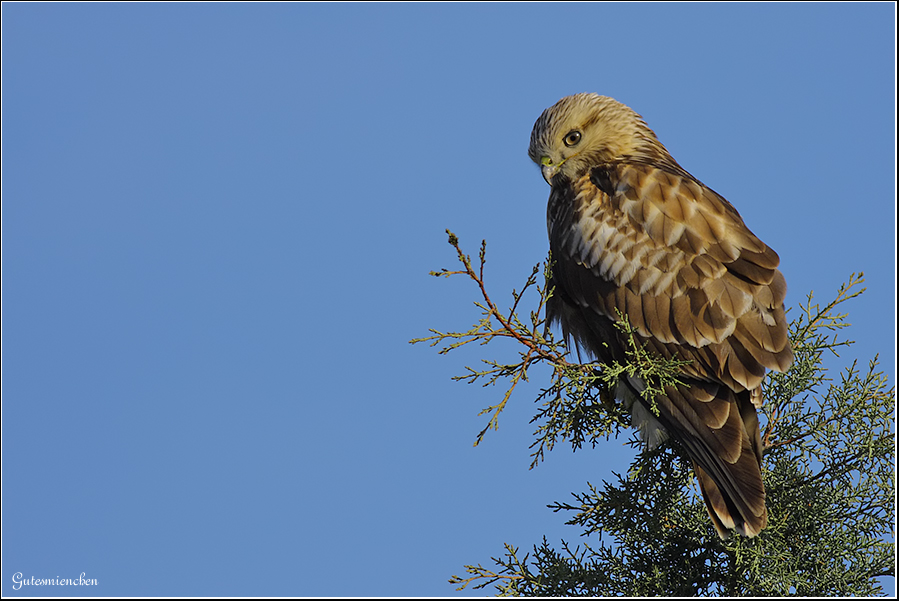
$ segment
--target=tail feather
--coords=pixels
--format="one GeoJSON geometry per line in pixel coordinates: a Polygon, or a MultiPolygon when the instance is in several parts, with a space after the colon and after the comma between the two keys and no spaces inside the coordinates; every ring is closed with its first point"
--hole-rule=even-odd
{"type": "Polygon", "coordinates": [[[655,398],[660,412],[656,418],[638,395],[643,383],[635,378],[623,378],[616,393],[627,400],[632,412],[634,425],[640,429],[644,442],[652,446],[660,441],[658,437],[649,435],[659,427],[680,442],[693,464],[708,512],[719,535],[726,540],[734,530],[747,537],[754,537],[767,526],[766,496],[761,471],[761,442],[758,420],[752,391],[735,392],[720,384],[693,380],[680,387],[666,386],[665,394],[655,398]]]}
{"type": "Polygon", "coordinates": [[[728,539],[734,530],[747,537],[754,537],[767,526],[767,513],[764,503],[764,496],[762,496],[760,514],[745,507],[743,511],[737,508],[737,504],[728,496],[723,494],[716,483],[699,465],[694,462],[694,468],[707,509],[716,530],[722,539],[728,539]]]}

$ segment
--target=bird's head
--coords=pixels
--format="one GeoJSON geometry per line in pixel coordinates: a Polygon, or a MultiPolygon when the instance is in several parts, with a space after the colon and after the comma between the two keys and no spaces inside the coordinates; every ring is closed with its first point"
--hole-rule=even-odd
{"type": "Polygon", "coordinates": [[[611,98],[591,93],[581,93],[563,98],[554,105],[543,112],[536,122],[532,131],[528,153],[531,159],[540,166],[544,178],[551,186],[553,178],[560,174],[572,182],[594,166],[626,156],[657,156],[660,152],[667,156],[667,152],[655,135],[636,112],[611,98]]]}

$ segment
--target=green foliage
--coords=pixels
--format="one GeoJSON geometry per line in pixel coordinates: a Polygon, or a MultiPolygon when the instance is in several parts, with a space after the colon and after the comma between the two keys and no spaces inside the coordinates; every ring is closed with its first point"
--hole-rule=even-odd
{"type": "MultiPolygon", "coordinates": [[[[839,331],[848,326],[846,314],[835,311],[844,302],[862,293],[863,276],[853,274],[832,302],[821,308],[810,296],[789,328],[795,361],[788,373],[770,373],[764,385],[765,403],[761,412],[769,526],[756,538],[733,537],[723,542],[714,532],[683,451],[672,441],[638,455],[627,473],[573,496],[573,502],[550,504],[553,511],[570,513],[568,524],[579,527],[590,542],[573,548],[563,540],[557,551],[544,540],[523,556],[509,543],[492,571],[479,565],[465,565],[466,575],[449,579],[461,589],[493,586],[498,594],[514,596],[785,595],[882,595],[879,577],[894,576],[894,440],[892,429],[895,394],[874,358],[864,370],[853,363],[832,380],[821,363],[826,352],[834,355],[853,342],[838,338],[839,331]]],[[[507,312],[501,312],[488,295],[484,281],[485,244],[481,245],[479,270],[475,270],[452,233],[448,233],[464,270],[433,272],[437,276],[464,275],[478,283],[482,319],[466,332],[446,334],[432,329],[432,336],[411,341],[442,345],[441,354],[475,341],[484,345],[500,337],[520,343],[518,362],[508,364],[486,359],[482,370],[470,368],[456,380],[492,384],[508,382],[502,401],[481,411],[491,417],[474,444],[493,428],[516,386],[536,364],[552,368],[551,384],[539,394],[532,467],[559,441],[568,441],[574,449],[617,435],[628,420],[610,394],[615,381],[623,372],[646,379],[651,395],[676,378],[678,365],[659,361],[633,342],[626,365],[581,364],[572,360],[563,342],[554,340],[545,323],[545,304],[552,291],[537,284],[538,264],[507,312]],[[537,309],[523,322],[517,314],[523,295],[530,290],[538,293],[537,309]]],[[[542,271],[547,276],[552,265],[548,259],[542,271]]],[[[640,445],[633,434],[627,444],[640,445]]]]}
{"type": "MultiPolygon", "coordinates": [[[[433,346],[442,345],[438,353],[443,354],[472,343],[485,345],[497,339],[511,339],[520,344],[517,363],[503,363],[485,358],[483,370],[465,366],[466,373],[452,379],[471,383],[482,381],[484,386],[494,385],[505,379],[508,383],[501,401],[482,410],[479,415],[491,414],[488,423],[477,435],[475,445],[479,444],[488,430],[497,428],[499,416],[519,382],[528,380],[528,370],[538,365],[548,365],[552,370],[550,385],[542,390],[537,400],[542,404],[532,422],[538,423],[531,465],[532,469],[559,440],[568,440],[575,450],[588,441],[594,447],[600,439],[607,439],[628,424],[628,418],[613,401],[612,392],[615,383],[622,374],[641,377],[648,385],[642,393],[650,402],[664,386],[676,383],[682,362],[675,359],[665,360],[653,357],[630,336],[631,345],[628,364],[606,364],[569,362],[570,353],[564,342],[555,340],[545,321],[545,303],[553,292],[536,281],[541,265],[534,267],[521,291],[512,291],[513,302],[509,311],[501,311],[487,292],[484,280],[484,267],[486,259],[486,243],[482,242],[479,254],[480,265],[476,270],[469,256],[462,251],[456,236],[448,230],[449,242],[455,249],[463,269],[454,271],[443,269],[429,274],[436,277],[465,276],[477,283],[482,299],[473,303],[481,309],[482,318],[465,332],[443,332],[430,328],[431,336],[411,340],[412,344],[426,342],[433,346]],[[530,312],[527,322],[522,321],[517,312],[522,298],[530,289],[538,294],[537,309],[530,312]]],[[[552,262],[548,259],[543,265],[544,281],[548,281],[552,262]]],[[[617,326],[631,335],[633,330],[624,318],[617,326]]]]}

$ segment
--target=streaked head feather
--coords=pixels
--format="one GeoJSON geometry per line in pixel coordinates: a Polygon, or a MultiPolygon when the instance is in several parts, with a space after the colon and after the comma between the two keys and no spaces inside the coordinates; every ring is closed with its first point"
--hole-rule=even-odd
{"type": "Polygon", "coordinates": [[[536,122],[532,131],[528,153],[533,161],[543,167],[550,165],[554,166],[553,173],[561,173],[570,181],[575,180],[590,168],[602,163],[626,157],[673,161],[668,152],[643,120],[641,116],[625,105],[611,98],[591,93],[580,93],[562,99],[544,111],[536,122]],[[566,136],[573,131],[581,132],[581,139],[576,145],[567,146],[564,141],[566,136]]]}

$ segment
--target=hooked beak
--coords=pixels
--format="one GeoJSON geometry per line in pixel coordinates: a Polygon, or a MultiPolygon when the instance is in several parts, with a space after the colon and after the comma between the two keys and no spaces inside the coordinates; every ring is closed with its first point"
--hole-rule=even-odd
{"type": "Polygon", "coordinates": [[[552,185],[552,178],[555,176],[559,169],[559,165],[543,165],[541,168],[542,174],[545,180],[548,184],[552,185]]]}
{"type": "Polygon", "coordinates": [[[552,179],[558,172],[564,160],[558,164],[554,164],[549,156],[545,156],[541,158],[541,171],[545,181],[552,186],[552,179]]]}

